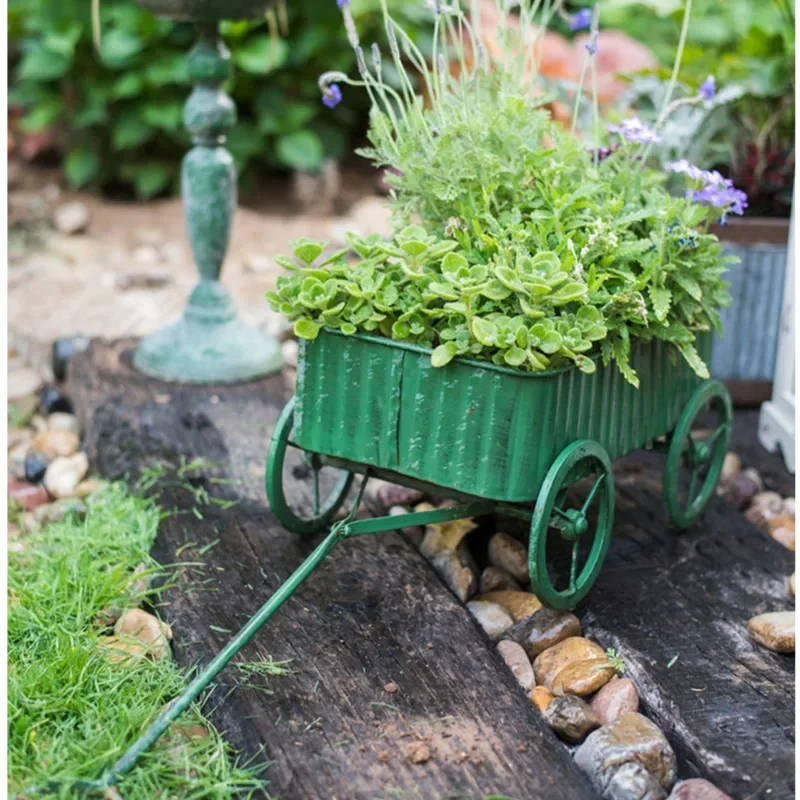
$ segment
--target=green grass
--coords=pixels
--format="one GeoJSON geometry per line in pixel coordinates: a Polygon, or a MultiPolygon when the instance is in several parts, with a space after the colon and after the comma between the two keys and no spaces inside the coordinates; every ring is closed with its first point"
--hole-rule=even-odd
{"type": "MultiPolygon", "coordinates": [[[[148,554],[157,530],[161,510],[152,502],[132,495],[122,484],[112,484],[88,500],[89,514],[83,523],[71,518],[44,528],[25,540],[31,544],[23,553],[9,553],[8,655],[9,761],[9,793],[17,793],[55,781],[98,778],[123,752],[160,710],[186,686],[187,676],[171,661],[138,660],[120,667],[109,664],[97,646],[97,638],[110,632],[93,624],[102,608],[137,605],[146,595],[155,604],[154,590],[132,589],[134,567],[143,562],[152,575],[160,569],[148,554]]],[[[170,731],[119,784],[124,800],[176,797],[193,798],[263,795],[264,783],[256,777],[263,765],[236,766],[231,750],[207,722],[209,738],[188,740],[170,731]]],[[[198,706],[187,711],[178,723],[204,723],[198,706]]]]}

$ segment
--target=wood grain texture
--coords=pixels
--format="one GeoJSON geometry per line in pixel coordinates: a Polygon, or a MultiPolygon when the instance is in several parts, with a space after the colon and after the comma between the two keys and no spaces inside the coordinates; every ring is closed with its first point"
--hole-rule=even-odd
{"type": "MultiPolygon", "coordinates": [[[[605,565],[581,613],[585,632],[605,647],[616,647],[624,657],[628,674],[642,691],[643,711],[665,731],[679,758],[681,777],[705,777],[735,798],[794,798],[794,657],[772,653],[750,640],[745,623],[756,614],[795,607],[786,582],[794,567],[793,555],[716,497],[702,520],[683,535],[671,530],[666,519],[661,494],[662,456],[641,452],[615,465],[617,506],[615,532],[605,565]]],[[[750,465],[761,461],[743,418],[738,421],[732,447],[747,452],[750,465]]],[[[775,464],[769,467],[772,486],[785,485],[786,479],[775,464]]]]}
{"type": "MultiPolygon", "coordinates": [[[[447,592],[425,560],[399,535],[392,533],[344,542],[249,645],[238,660],[291,659],[289,676],[248,679],[236,668],[228,668],[208,700],[211,718],[244,755],[269,761],[270,790],[283,798],[481,798],[494,793],[519,799],[592,798],[594,793],[464,608],[447,592]],[[432,758],[418,765],[407,757],[409,746],[427,743],[432,758]],[[397,692],[384,691],[393,682],[397,692]]],[[[195,488],[240,501],[228,510],[200,503],[182,487],[165,488],[160,501],[177,512],[162,522],[154,554],[164,563],[195,562],[203,566],[181,568],[176,588],[167,589],[162,614],[173,627],[176,658],[181,665],[205,664],[307,555],[313,545],[280,529],[264,503],[263,474],[269,434],[290,391],[281,377],[232,387],[174,387],[142,379],[126,365],[131,343],[95,344],[69,366],[68,390],[77,408],[93,468],[111,478],[135,478],[146,465],[204,457],[215,464],[192,478],[195,488]],[[211,478],[233,479],[233,487],[213,482],[211,478]]]]}

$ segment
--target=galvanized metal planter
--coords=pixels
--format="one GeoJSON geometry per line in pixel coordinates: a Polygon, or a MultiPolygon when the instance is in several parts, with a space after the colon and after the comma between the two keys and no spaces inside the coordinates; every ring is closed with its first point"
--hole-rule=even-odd
{"type": "Polygon", "coordinates": [[[719,310],[725,335],[716,338],[711,366],[712,375],[726,382],[736,402],[745,405],[756,405],[769,398],[776,363],[787,256],[789,220],[745,218],[733,221],[725,227],[711,228],[724,244],[726,252],[739,258],[741,262],[729,266],[726,276],[733,300],[732,306],[719,310]]]}
{"type": "MultiPolygon", "coordinates": [[[[572,368],[534,374],[474,361],[455,361],[443,368],[433,368],[429,349],[359,333],[349,337],[324,329],[315,340],[301,344],[298,366],[297,397],[287,406],[274,434],[267,469],[267,495],[273,512],[288,529],[306,535],[326,527],[346,498],[353,474],[372,475],[454,498],[464,505],[448,509],[448,519],[501,512],[531,521],[529,560],[532,588],[546,606],[571,609],[588,593],[601,567],[612,531],[614,496],[611,461],[670,433],[664,488],[669,515],[678,527],[687,527],[701,514],[714,491],[722,466],[732,419],[731,402],[722,383],[700,380],[677,354],[661,341],[635,344],[631,359],[642,384],[638,390],[625,381],[615,366],[599,364],[591,376],[572,368]],[[314,514],[303,518],[290,508],[283,490],[283,466],[288,445],[305,451],[315,475],[326,465],[342,469],[339,483],[324,499],[316,476],[314,514]],[[573,544],[568,586],[558,589],[548,573],[547,543],[553,536],[573,544]],[[580,479],[591,477],[589,495],[575,508],[567,501],[567,489],[580,479]],[[710,408],[717,414],[704,440],[691,433],[692,424],[710,408]],[[588,554],[581,563],[581,539],[591,540],[588,554]],[[678,479],[682,468],[689,469],[688,489],[678,479]]],[[[351,523],[339,528],[340,537],[427,523],[414,514],[351,523]]],[[[705,336],[699,343],[702,356],[711,358],[711,337],[705,336]]]]}

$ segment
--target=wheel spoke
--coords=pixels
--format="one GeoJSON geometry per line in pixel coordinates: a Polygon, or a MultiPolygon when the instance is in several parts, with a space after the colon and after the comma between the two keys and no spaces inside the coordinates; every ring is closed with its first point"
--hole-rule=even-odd
{"type": "Polygon", "coordinates": [[[593,486],[581,509],[581,514],[585,516],[599,488],[606,478],[605,474],[601,474],[593,486]]]}
{"type": "Polygon", "coordinates": [[[319,469],[315,467],[313,470],[313,492],[314,514],[318,515],[320,511],[320,502],[319,479],[319,469]]]}
{"type": "Polygon", "coordinates": [[[698,475],[700,467],[696,467],[698,468],[693,469],[691,475],[689,492],[688,501],[689,507],[693,504],[696,498],[696,494],[695,492],[698,475]]]}
{"type": "Polygon", "coordinates": [[[728,431],[728,425],[724,423],[718,427],[710,437],[706,440],[706,444],[710,447],[712,445],[721,437],[728,431]]]}
{"type": "Polygon", "coordinates": [[[571,593],[575,592],[577,588],[576,584],[580,539],[578,538],[573,541],[571,558],[570,573],[570,580],[569,584],[571,593]]]}

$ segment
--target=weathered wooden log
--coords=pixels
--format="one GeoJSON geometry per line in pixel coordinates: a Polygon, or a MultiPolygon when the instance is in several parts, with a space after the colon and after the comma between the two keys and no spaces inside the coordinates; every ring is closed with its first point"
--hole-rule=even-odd
{"type": "MultiPolygon", "coordinates": [[[[342,544],[238,657],[236,661],[290,660],[288,675],[263,680],[230,666],[208,701],[212,719],[244,756],[264,760],[271,790],[283,798],[478,797],[494,794],[520,798],[592,798],[594,793],[466,611],[443,586],[425,560],[397,533],[352,540],[342,544]]],[[[311,551],[312,543],[281,530],[265,505],[262,479],[270,432],[290,391],[282,377],[222,388],[177,387],[145,379],[128,367],[132,342],[96,343],[69,366],[68,390],[78,410],[92,467],[110,478],[135,478],[158,461],[180,466],[200,457],[210,463],[200,469],[185,470],[182,483],[173,476],[160,501],[177,512],[162,521],[155,552],[162,564],[203,564],[178,568],[177,586],[166,591],[161,612],[173,628],[176,660],[183,665],[205,664],[311,551]],[[239,502],[226,509],[207,501],[205,494],[239,502]]]]}
{"type": "MultiPolygon", "coordinates": [[[[666,733],[679,758],[682,777],[705,777],[735,798],[794,798],[794,656],[774,654],[752,641],[746,629],[747,621],[756,614],[795,607],[786,581],[794,569],[794,555],[747,521],[743,514],[714,497],[703,519],[683,535],[669,527],[660,493],[663,458],[654,453],[639,453],[620,463],[615,471],[617,504],[615,532],[606,562],[581,614],[585,632],[605,647],[615,647],[626,661],[627,673],[641,689],[643,710],[666,733]]],[[[738,425],[731,447],[746,452],[750,464],[762,460],[746,426],[738,425]]],[[[773,464],[770,484],[779,489],[787,480],[773,464]]]]}

